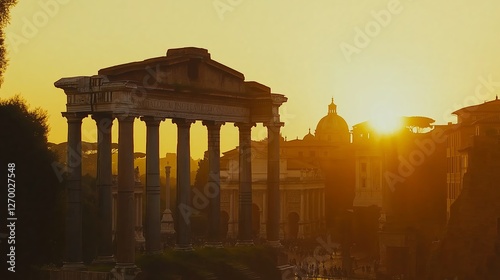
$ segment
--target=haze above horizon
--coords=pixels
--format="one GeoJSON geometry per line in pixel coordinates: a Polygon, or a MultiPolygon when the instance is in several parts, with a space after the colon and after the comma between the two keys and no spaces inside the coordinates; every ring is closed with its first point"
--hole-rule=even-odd
{"type": "MultiPolygon", "coordinates": [[[[350,126],[386,115],[431,117],[439,124],[455,120],[450,113],[456,109],[494,99],[500,85],[500,38],[495,32],[500,26],[497,16],[500,11],[500,2],[485,0],[476,1],[384,0],[361,1],[325,0],[311,2],[293,1],[151,1],[147,3],[125,0],[99,1],[44,0],[36,2],[20,1],[11,12],[11,21],[5,31],[9,62],[0,93],[0,98],[7,98],[20,93],[32,107],[41,107],[48,111],[51,130],[49,141],[57,143],[66,141],[67,125],[60,112],[65,111],[66,98],[63,91],[54,87],[53,83],[62,77],[96,74],[99,69],[119,64],[165,55],[167,49],[189,46],[207,48],[213,59],[244,74],[247,80],[254,80],[271,87],[273,92],[284,94],[289,98],[281,110],[281,115],[286,124],[281,133],[289,139],[302,138],[310,127],[313,133],[317,122],[327,114],[327,107],[333,96],[338,107],[338,112],[350,126]]],[[[206,148],[206,128],[199,122],[192,126],[192,158],[201,158],[206,148]]],[[[161,154],[176,151],[176,128],[169,120],[161,125],[161,154]]],[[[221,151],[226,151],[238,145],[237,128],[227,123],[221,131],[221,151]]],[[[136,120],[135,151],[145,151],[145,124],[136,120]]],[[[83,141],[96,141],[95,122],[88,117],[83,123],[83,141]]],[[[252,137],[256,140],[266,137],[265,129],[260,126],[253,129],[252,137]]],[[[117,141],[117,125],[115,121],[113,141],[117,141]]]]}

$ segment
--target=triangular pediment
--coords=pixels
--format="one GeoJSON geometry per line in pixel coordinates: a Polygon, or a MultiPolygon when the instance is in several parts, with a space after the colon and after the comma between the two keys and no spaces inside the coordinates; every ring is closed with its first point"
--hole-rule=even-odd
{"type": "Polygon", "coordinates": [[[224,92],[234,94],[244,94],[248,91],[245,85],[245,78],[243,74],[212,59],[206,49],[188,47],[177,49],[169,49],[166,56],[153,58],[142,61],[123,64],[110,67],[99,70],[99,75],[106,76],[110,82],[123,81],[127,81],[136,83],[138,87],[142,87],[150,89],[169,89],[178,90],[182,89],[191,90],[213,92],[224,92]]]}
{"type": "Polygon", "coordinates": [[[91,113],[98,112],[111,112],[115,114],[132,114],[138,116],[152,116],[167,118],[244,123],[275,123],[280,124],[278,107],[288,99],[281,94],[271,93],[271,89],[267,86],[254,81],[246,81],[243,74],[212,59],[207,49],[189,47],[168,50],[165,56],[117,65],[99,70],[97,75],[87,76],[68,77],[62,78],[55,82],[55,86],[64,90],[67,96],[67,111],[91,113]]]}

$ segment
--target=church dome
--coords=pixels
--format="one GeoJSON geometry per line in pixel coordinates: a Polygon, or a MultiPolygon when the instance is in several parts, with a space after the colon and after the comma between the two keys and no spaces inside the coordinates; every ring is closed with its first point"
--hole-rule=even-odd
{"type": "Polygon", "coordinates": [[[310,128],[308,134],[303,137],[303,140],[306,141],[313,141],[315,140],[315,136],[312,134],[311,133],[310,128]]]}
{"type": "Polygon", "coordinates": [[[332,98],[332,103],[328,107],[328,114],[319,121],[317,125],[315,134],[317,139],[329,142],[341,144],[342,143],[349,143],[350,141],[349,129],[347,123],[342,117],[337,114],[337,107],[332,98]]]}

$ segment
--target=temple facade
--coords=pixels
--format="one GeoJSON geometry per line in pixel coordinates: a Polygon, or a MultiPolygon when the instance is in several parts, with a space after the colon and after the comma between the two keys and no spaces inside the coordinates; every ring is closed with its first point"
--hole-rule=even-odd
{"type": "MultiPolygon", "coordinates": [[[[279,246],[280,218],[280,140],[280,127],[284,125],[280,120],[279,107],[288,100],[284,95],[272,93],[269,87],[253,81],[246,81],[243,74],[213,60],[206,49],[190,48],[170,49],[165,56],[100,69],[96,75],[61,78],[54,85],[64,90],[67,100],[66,111],[61,114],[68,120],[68,141],[66,186],[67,194],[66,247],[63,268],[69,270],[83,269],[82,254],[81,169],[81,120],[89,116],[95,120],[98,133],[98,162],[97,183],[99,190],[100,243],[98,249],[99,260],[106,262],[115,262],[115,272],[121,275],[135,274],[138,270],[135,264],[135,244],[137,223],[136,208],[139,207],[134,190],[136,183],[134,168],[134,121],[139,118],[147,126],[146,145],[145,218],[144,223],[145,250],[149,253],[161,252],[161,220],[159,174],[159,123],[169,118],[177,127],[177,202],[176,209],[183,209],[191,204],[190,159],[190,125],[200,120],[208,129],[209,177],[216,194],[210,198],[209,225],[209,243],[215,246],[220,243],[220,126],[232,122],[239,130],[239,156],[240,174],[238,182],[238,203],[239,207],[238,242],[243,245],[252,243],[252,173],[251,129],[257,123],[262,123],[268,129],[266,195],[267,193],[266,240],[272,246],[279,246]],[[116,201],[116,251],[113,250],[112,209],[113,205],[111,155],[111,128],[115,118],[118,122],[118,167],[116,201]]],[[[176,211],[176,249],[181,250],[192,250],[190,234],[190,216],[182,215],[182,211],[176,211]]]]}

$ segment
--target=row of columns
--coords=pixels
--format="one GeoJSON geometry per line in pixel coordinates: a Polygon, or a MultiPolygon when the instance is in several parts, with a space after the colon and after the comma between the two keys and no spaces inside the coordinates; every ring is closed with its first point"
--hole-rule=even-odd
{"type": "MultiPolygon", "coordinates": [[[[135,267],[134,210],[134,145],[133,141],[135,116],[125,116],[100,113],[91,115],[97,124],[98,136],[98,159],[97,182],[99,193],[99,241],[97,262],[116,262],[116,269],[127,269],[135,267]],[[113,258],[112,231],[112,198],[111,133],[112,123],[115,116],[119,122],[118,150],[118,177],[116,243],[116,254],[113,258]]],[[[81,128],[82,120],[88,114],[80,113],[63,113],[68,123],[67,172],[66,178],[67,196],[66,239],[65,268],[72,269],[83,267],[82,256],[82,216],[81,193],[81,128]]],[[[146,116],[141,118],[147,125],[146,162],[146,218],[145,227],[146,253],[156,253],[161,251],[160,190],[159,159],[159,125],[163,118],[146,116]]],[[[172,119],[178,128],[177,151],[177,187],[176,248],[180,250],[192,250],[190,239],[190,219],[182,211],[191,207],[190,161],[190,127],[194,120],[172,119]]],[[[243,245],[252,244],[252,224],[251,129],[254,123],[236,123],[239,130],[239,147],[240,165],[238,244],[243,245]]],[[[202,121],[208,132],[209,176],[208,186],[215,193],[209,197],[209,211],[208,246],[221,246],[220,237],[220,129],[224,122],[202,121]]],[[[280,215],[279,178],[279,134],[281,123],[266,124],[268,131],[268,186],[267,190],[268,200],[267,239],[272,246],[279,246],[279,219],[280,215]]]]}

